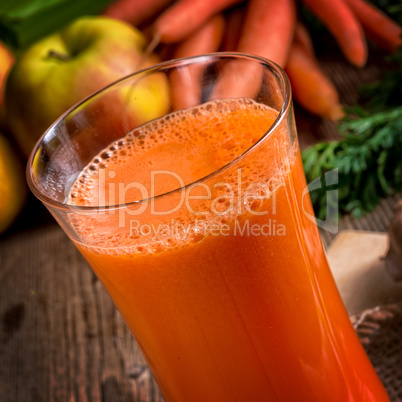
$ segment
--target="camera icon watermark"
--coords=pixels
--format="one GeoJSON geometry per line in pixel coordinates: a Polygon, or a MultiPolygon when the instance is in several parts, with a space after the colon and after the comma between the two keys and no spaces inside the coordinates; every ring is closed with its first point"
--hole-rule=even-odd
{"type": "Polygon", "coordinates": [[[302,199],[303,213],[310,221],[315,222],[317,226],[333,234],[337,234],[339,229],[339,198],[337,186],[339,183],[339,173],[337,168],[336,168],[315,179],[307,185],[302,194],[302,199]],[[319,189],[321,194],[325,194],[326,200],[326,209],[325,219],[321,219],[310,213],[308,209],[305,208],[305,196],[319,189]]]}

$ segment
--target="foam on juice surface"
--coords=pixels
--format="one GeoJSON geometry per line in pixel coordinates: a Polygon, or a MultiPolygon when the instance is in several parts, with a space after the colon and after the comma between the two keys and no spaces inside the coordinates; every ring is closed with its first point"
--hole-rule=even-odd
{"type": "MultiPolygon", "coordinates": [[[[201,179],[223,167],[245,152],[265,134],[276,119],[278,112],[248,99],[233,100],[209,102],[194,108],[176,112],[137,128],[99,153],[82,172],[70,190],[67,204],[79,206],[105,206],[131,203],[170,192],[201,179]]],[[[276,189],[289,169],[288,141],[284,130],[275,130],[270,147],[255,153],[254,157],[244,158],[237,168],[225,172],[204,182],[211,190],[195,188],[191,195],[203,197],[206,191],[210,191],[210,200],[192,199],[193,204],[156,218],[160,225],[177,222],[176,232],[171,228],[172,233],[157,237],[155,233],[134,235],[125,221],[123,226],[119,220],[118,228],[112,229],[120,213],[115,213],[115,218],[108,216],[104,219],[103,224],[90,217],[74,217],[73,222],[84,246],[96,244],[99,249],[130,247],[131,252],[148,252],[159,243],[159,250],[185,243],[192,237],[179,235],[180,227],[198,241],[203,236],[197,235],[197,225],[226,224],[241,212],[228,201],[229,197],[240,198],[240,193],[257,182],[264,186],[255,186],[255,194],[267,196],[276,189]],[[239,186],[239,171],[241,171],[241,183],[239,186]]],[[[156,220],[148,210],[135,218],[142,219],[141,224],[156,220]]],[[[165,195],[158,202],[162,205],[164,198],[170,197],[165,195]]]]}

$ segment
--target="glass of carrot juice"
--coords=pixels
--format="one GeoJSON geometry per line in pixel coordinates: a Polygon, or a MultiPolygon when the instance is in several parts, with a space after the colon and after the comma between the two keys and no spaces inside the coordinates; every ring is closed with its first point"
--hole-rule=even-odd
{"type": "Polygon", "coordinates": [[[347,314],[331,274],[314,219],[300,156],[292,107],[291,90],[286,74],[276,65],[261,58],[239,54],[220,53],[170,61],[135,73],[101,90],[71,109],[50,127],[36,145],[28,164],[28,179],[31,190],[46,206],[85,258],[109,294],[141,348],[166,401],[247,401],[385,401],[389,399],[362,347],[347,314]]]}

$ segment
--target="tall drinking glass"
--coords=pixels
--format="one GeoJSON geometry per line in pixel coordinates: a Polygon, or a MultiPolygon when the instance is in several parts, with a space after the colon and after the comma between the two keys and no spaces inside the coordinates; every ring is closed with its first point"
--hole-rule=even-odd
{"type": "Polygon", "coordinates": [[[283,71],[273,63],[258,57],[222,53],[171,61],[140,71],[100,91],[71,109],[52,125],[36,145],[28,164],[28,179],[31,190],[46,206],[85,258],[110,295],[141,348],[166,401],[208,401],[385,401],[389,400],[352,327],[329,269],[309,199],[296,134],[289,83],[283,71]]]}

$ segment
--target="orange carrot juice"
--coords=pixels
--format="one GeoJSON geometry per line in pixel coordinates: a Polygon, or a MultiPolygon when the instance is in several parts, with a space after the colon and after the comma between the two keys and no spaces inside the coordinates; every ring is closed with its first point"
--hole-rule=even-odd
{"type": "Polygon", "coordinates": [[[70,191],[68,201],[70,205],[84,206],[128,204],[106,212],[102,220],[79,214],[71,219],[79,238],[75,242],[109,293],[138,342],[167,401],[239,401],[388,401],[387,396],[351,325],[329,270],[317,228],[311,218],[313,214],[308,197],[301,197],[306,185],[297,143],[290,141],[286,121],[260,141],[277,117],[278,112],[249,100],[241,99],[234,101],[215,101],[184,111],[173,113],[139,128],[103,151],[83,170],[70,191]]]}

